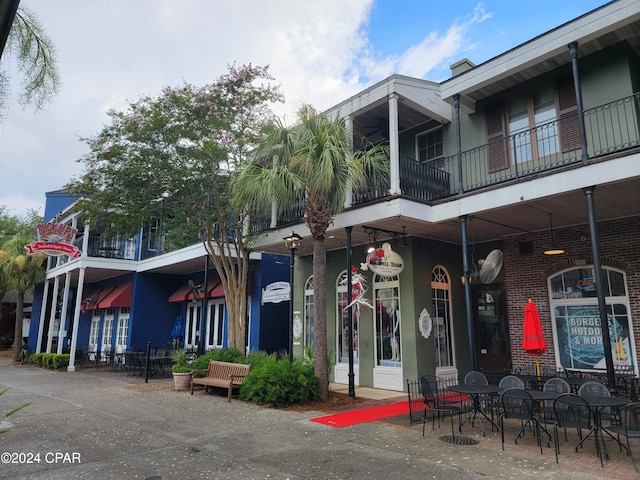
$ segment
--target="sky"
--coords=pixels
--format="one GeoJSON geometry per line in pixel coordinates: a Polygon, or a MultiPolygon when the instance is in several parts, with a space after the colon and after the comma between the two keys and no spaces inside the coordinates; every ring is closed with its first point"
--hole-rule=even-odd
{"type": "Polygon", "coordinates": [[[0,120],[0,203],[10,215],[23,215],[32,209],[44,214],[45,193],[60,189],[73,177],[82,174],[81,157],[89,151],[82,139],[97,135],[108,121],[107,110],[124,110],[143,95],[158,96],[163,86],[202,85],[212,82],[232,64],[268,65],[287,101],[273,110],[291,124],[298,106],[305,102],[323,111],[395,73],[440,82],[450,77],[450,65],[466,57],[477,65],[602,5],[607,0],[482,0],[347,0],[22,0],[20,6],[36,14],[55,46],[62,88],[42,111],[22,106],[18,100],[20,78],[10,51],[0,58],[0,68],[13,75],[7,108],[0,120]]]}

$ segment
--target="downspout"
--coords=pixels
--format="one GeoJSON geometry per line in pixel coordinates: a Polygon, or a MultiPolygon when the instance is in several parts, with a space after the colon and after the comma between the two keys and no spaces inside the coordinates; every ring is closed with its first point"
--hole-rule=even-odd
{"type": "Polygon", "coordinates": [[[578,67],[578,59],[577,52],[578,42],[573,42],[568,45],[570,52],[576,101],[582,149],[582,156],[581,160],[584,162],[589,161],[589,157],[587,149],[588,145],[587,144],[582,101],[579,72],[578,67]]]}
{"type": "Polygon", "coordinates": [[[614,369],[609,326],[606,308],[606,304],[601,262],[599,252],[599,245],[597,233],[595,209],[593,195],[596,186],[590,186],[583,189],[587,202],[592,250],[594,274],[595,278],[599,312],[603,341],[608,387],[612,394],[616,393],[615,373],[614,369]]]}

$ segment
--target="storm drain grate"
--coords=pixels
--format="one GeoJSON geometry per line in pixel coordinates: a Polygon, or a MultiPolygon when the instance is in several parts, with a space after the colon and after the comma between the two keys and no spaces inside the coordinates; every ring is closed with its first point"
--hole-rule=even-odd
{"type": "Polygon", "coordinates": [[[479,443],[475,439],[468,437],[458,435],[458,436],[445,435],[445,436],[438,437],[441,441],[457,445],[475,445],[479,443]]]}

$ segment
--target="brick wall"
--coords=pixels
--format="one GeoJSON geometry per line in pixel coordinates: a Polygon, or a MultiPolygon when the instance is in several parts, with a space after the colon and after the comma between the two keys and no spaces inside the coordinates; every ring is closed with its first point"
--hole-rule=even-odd
{"type": "MultiPolygon", "coordinates": [[[[586,260],[587,264],[592,264],[592,248],[588,224],[565,229],[554,229],[555,244],[565,249],[565,253],[561,255],[549,256],[543,254],[544,249],[551,243],[549,231],[507,238],[504,243],[504,262],[505,288],[510,331],[511,351],[513,365],[534,365],[534,360],[521,349],[523,316],[523,308],[530,297],[535,302],[539,310],[547,347],[547,353],[540,357],[540,364],[555,366],[554,347],[547,286],[547,278],[555,272],[574,266],[578,260],[586,260]],[[533,245],[532,253],[520,254],[519,243],[523,241],[531,241],[533,245]]],[[[636,352],[640,341],[640,217],[598,223],[597,228],[601,262],[603,266],[613,266],[626,272],[626,276],[636,352]]]]}

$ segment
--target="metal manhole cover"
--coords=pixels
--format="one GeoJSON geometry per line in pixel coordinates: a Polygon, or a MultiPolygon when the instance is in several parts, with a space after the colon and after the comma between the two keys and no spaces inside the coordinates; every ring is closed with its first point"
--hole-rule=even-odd
{"type": "Polygon", "coordinates": [[[461,436],[460,435],[456,436],[445,435],[445,436],[438,437],[441,441],[457,445],[475,445],[479,443],[474,439],[469,437],[461,436]]]}

